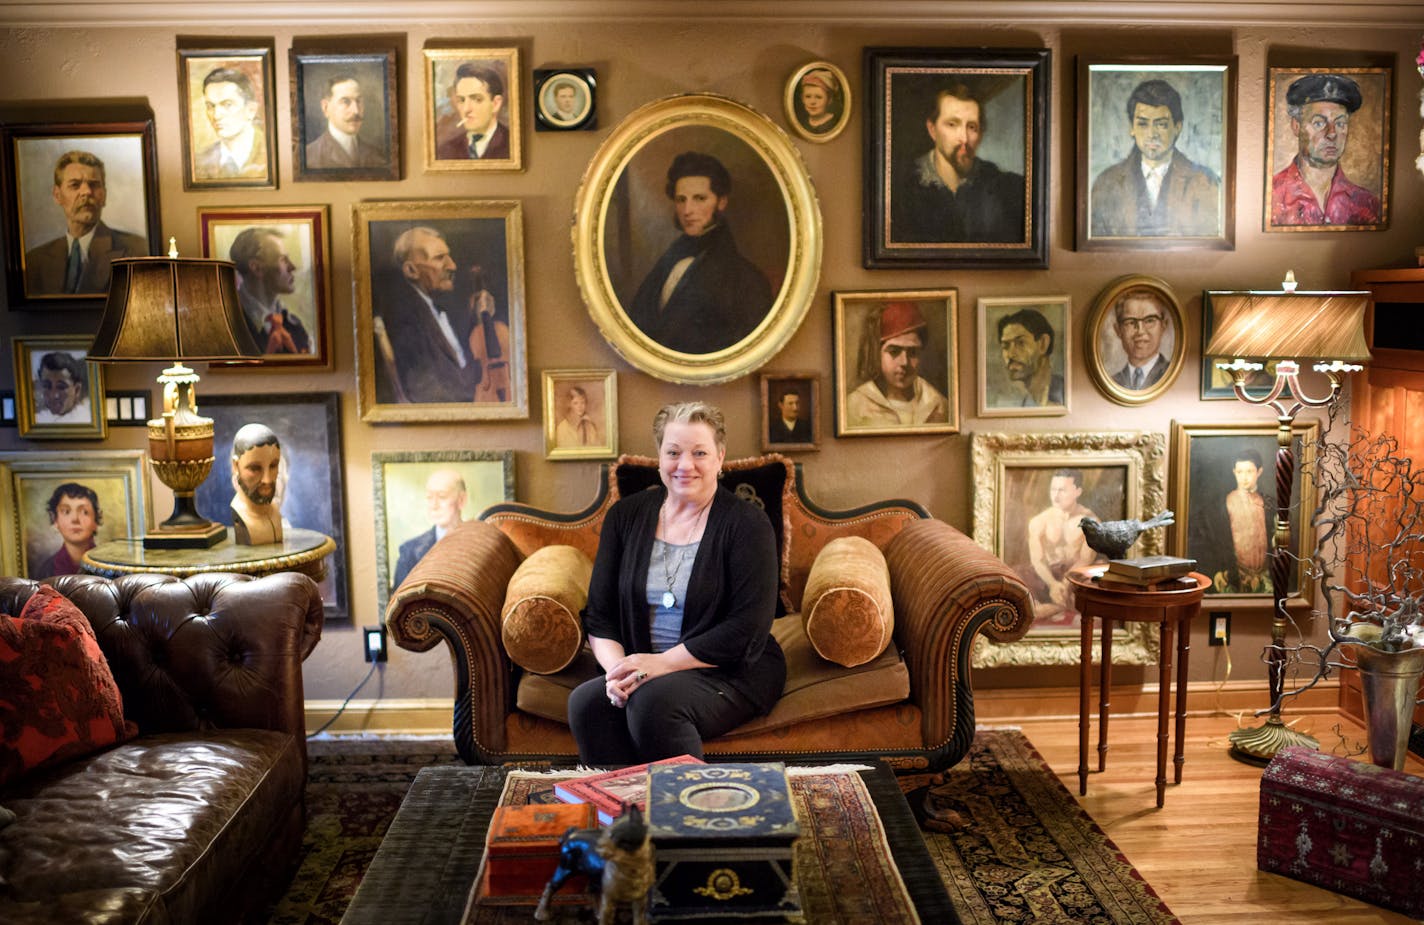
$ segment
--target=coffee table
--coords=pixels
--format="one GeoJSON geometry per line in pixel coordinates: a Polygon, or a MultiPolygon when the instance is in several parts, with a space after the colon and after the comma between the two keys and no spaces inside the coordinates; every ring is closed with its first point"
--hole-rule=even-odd
{"type": "MultiPolygon", "coordinates": [[[[481,860],[488,824],[504,786],[505,768],[442,766],[420,770],[341,922],[345,925],[459,925],[481,860]]],[[[923,924],[955,923],[959,921],[910,809],[888,765],[876,761],[874,768],[860,773],[884,827],[891,853],[923,924]]]]}

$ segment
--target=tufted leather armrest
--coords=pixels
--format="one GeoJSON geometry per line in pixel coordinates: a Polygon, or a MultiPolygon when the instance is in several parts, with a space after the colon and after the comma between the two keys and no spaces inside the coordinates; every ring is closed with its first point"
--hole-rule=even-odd
{"type": "MultiPolygon", "coordinates": [[[[115,580],[89,575],[66,575],[45,580],[77,605],[89,619],[123,696],[125,718],[137,723],[142,734],[217,728],[259,728],[285,731],[304,743],[304,702],[301,665],[322,635],[323,612],[319,589],[308,576],[287,572],[260,578],[222,573],[180,578],[149,574],[123,576],[115,580]]],[[[17,614],[39,583],[20,578],[0,578],[0,612],[17,614]]]]}
{"type": "Polygon", "coordinates": [[[911,699],[922,708],[925,742],[933,746],[963,738],[965,747],[973,735],[973,695],[969,675],[969,657],[976,634],[981,630],[995,641],[1006,642],[1021,638],[1033,623],[1031,593],[1014,572],[998,558],[943,521],[928,519],[908,524],[885,547],[895,613],[895,635],[910,669],[911,699]]]}

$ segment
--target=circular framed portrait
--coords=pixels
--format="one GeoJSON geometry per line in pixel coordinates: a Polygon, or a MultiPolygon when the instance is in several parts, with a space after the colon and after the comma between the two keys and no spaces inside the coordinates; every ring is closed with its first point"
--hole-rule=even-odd
{"type": "Polygon", "coordinates": [[[592,319],[613,348],[639,370],[673,383],[703,384],[726,382],[751,372],[775,355],[798,329],[815,294],[822,248],[819,207],[808,171],[788,136],[764,115],[734,100],[705,93],[657,99],[627,116],[604,142],[588,167],[576,196],[573,234],[576,278],[592,319]]]}
{"type": "Polygon", "coordinates": [[[1100,390],[1113,401],[1125,405],[1140,405],[1156,399],[1170,387],[1181,371],[1185,354],[1183,314],[1179,302],[1167,283],[1152,276],[1132,275],[1115,279],[1100,294],[1089,317],[1086,337],[1089,371],[1100,390]]]}
{"type": "Polygon", "coordinates": [[[788,123],[799,136],[811,142],[820,143],[828,142],[839,135],[849,122],[852,107],[850,87],[844,73],[835,65],[825,61],[814,61],[799,68],[787,82],[784,93],[784,106],[788,123]]]}
{"type": "Polygon", "coordinates": [[[534,71],[535,89],[535,123],[537,131],[564,131],[592,129],[596,127],[595,71],[589,68],[538,70],[534,71]]]}

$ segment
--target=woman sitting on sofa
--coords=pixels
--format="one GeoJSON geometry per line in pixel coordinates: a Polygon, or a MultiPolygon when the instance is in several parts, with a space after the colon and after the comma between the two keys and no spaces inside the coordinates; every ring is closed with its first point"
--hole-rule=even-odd
{"type": "Polygon", "coordinates": [[[666,405],[652,422],[663,489],[639,492],[615,503],[604,520],[583,619],[590,646],[605,674],[581,684],[569,698],[569,715],[581,762],[592,767],[617,767],[686,754],[702,756],[702,743],[770,710],[780,696],[786,675],[785,657],[770,633],[778,590],[778,570],[773,531],[765,513],[719,486],[718,476],[725,453],[725,428],[721,411],[701,401],[666,405]]]}

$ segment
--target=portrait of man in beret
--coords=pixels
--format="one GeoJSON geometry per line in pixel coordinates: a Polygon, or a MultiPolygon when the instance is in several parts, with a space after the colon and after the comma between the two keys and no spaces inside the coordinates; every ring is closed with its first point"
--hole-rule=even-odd
{"type": "Polygon", "coordinates": [[[1360,85],[1353,77],[1337,73],[1311,73],[1292,80],[1285,92],[1285,112],[1289,119],[1290,131],[1297,141],[1297,152],[1290,162],[1272,177],[1269,226],[1355,226],[1382,223],[1382,205],[1379,195],[1349,179],[1342,163],[1357,114],[1365,101],[1360,85]]]}

